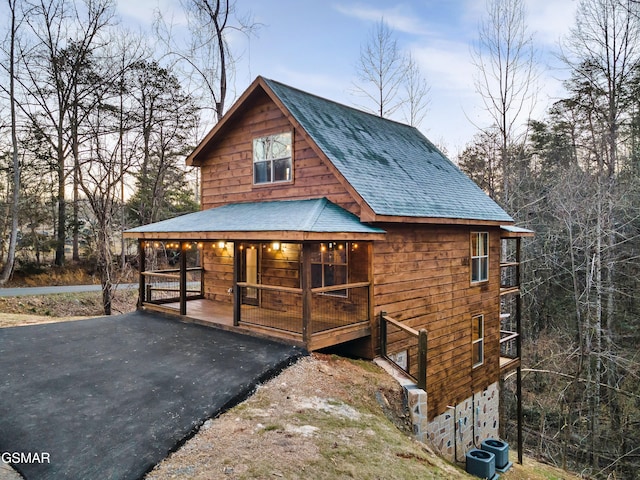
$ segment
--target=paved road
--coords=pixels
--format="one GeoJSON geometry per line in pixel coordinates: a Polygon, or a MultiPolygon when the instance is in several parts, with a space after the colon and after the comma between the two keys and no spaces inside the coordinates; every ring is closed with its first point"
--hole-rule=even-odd
{"type": "Polygon", "coordinates": [[[27,479],[139,479],[207,419],[236,404],[252,392],[256,384],[274,375],[305,352],[294,347],[253,337],[181,322],[145,312],[89,320],[0,329],[0,452],[36,453],[50,462],[16,464],[15,468],[27,479]]]}
{"type": "MultiPolygon", "coordinates": [[[[4,288],[0,288],[0,297],[31,296],[47,295],[51,294],[84,292],[97,291],[101,291],[101,285],[74,285],[72,286],[58,286],[36,287],[4,288]]],[[[121,284],[116,287],[119,289],[133,289],[138,288],[139,284],[135,283],[136,284],[121,284]]]]}

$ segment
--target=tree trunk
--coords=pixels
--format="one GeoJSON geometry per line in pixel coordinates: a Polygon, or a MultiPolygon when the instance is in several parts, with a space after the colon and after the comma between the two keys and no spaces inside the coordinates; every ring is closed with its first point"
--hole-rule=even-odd
{"type": "Polygon", "coordinates": [[[109,243],[110,237],[109,233],[110,229],[105,225],[101,225],[97,237],[97,243],[98,255],[97,267],[101,282],[102,290],[103,310],[105,315],[112,315],[112,293],[113,289],[112,276],[112,265],[111,252],[109,243]]]}
{"type": "Polygon", "coordinates": [[[62,127],[63,118],[60,119],[58,138],[57,153],[58,196],[57,200],[58,210],[57,240],[55,260],[55,265],[59,266],[63,266],[65,262],[66,223],[65,179],[65,161],[63,149],[62,127]]]}
{"type": "Polygon", "coordinates": [[[13,166],[13,182],[11,212],[11,230],[9,238],[9,245],[6,262],[0,276],[0,284],[5,284],[11,276],[14,268],[19,224],[19,211],[20,189],[21,173],[18,152],[17,129],[16,104],[15,93],[15,51],[16,35],[15,0],[13,3],[9,2],[11,13],[10,49],[9,70],[9,88],[11,119],[12,164],[13,166]]]}

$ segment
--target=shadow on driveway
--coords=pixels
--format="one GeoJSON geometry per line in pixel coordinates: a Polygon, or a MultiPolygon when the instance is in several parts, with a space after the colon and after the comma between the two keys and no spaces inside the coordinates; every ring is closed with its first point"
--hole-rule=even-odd
{"type": "Polygon", "coordinates": [[[287,345],[235,333],[180,322],[149,313],[135,313],[82,321],[0,329],[0,452],[29,454],[38,461],[13,465],[27,479],[136,479],[141,477],[196,430],[207,419],[231,407],[249,395],[257,384],[274,375],[304,354],[303,350],[287,345]]]}

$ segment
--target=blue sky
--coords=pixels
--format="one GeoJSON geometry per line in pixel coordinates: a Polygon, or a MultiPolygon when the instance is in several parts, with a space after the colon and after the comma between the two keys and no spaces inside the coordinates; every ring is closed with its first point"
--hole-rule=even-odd
{"type": "MultiPolygon", "coordinates": [[[[248,40],[240,35],[230,38],[238,61],[232,95],[238,96],[259,74],[348,105],[355,105],[362,101],[352,93],[360,50],[376,22],[383,18],[394,31],[400,48],[413,54],[431,88],[429,110],[421,126],[423,133],[435,143],[444,147],[451,157],[455,157],[477,132],[477,125],[485,127],[490,123],[481,106],[481,99],[473,87],[474,68],[471,62],[470,49],[478,34],[478,26],[485,11],[485,0],[237,0],[238,13],[251,13],[255,22],[262,24],[255,35],[248,40]]],[[[575,16],[576,0],[526,0],[529,28],[535,39],[543,69],[537,113],[540,117],[547,106],[562,93],[560,79],[566,77],[554,55],[561,37],[567,34],[575,16]]],[[[163,12],[174,15],[174,21],[179,24],[181,16],[177,0],[119,0],[118,12],[126,23],[137,24],[144,28],[151,21],[153,9],[160,7],[163,12]]]]}

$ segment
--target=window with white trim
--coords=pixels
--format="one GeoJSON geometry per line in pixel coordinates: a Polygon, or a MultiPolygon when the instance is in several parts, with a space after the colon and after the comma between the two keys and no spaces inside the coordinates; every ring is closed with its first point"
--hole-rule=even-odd
{"type": "Polygon", "coordinates": [[[292,181],[292,132],[283,133],[256,138],[253,141],[253,180],[254,184],[265,184],[292,181]]]}
{"type": "Polygon", "coordinates": [[[484,356],[484,315],[476,315],[472,317],[472,363],[474,368],[483,364],[484,356]]]}
{"type": "Polygon", "coordinates": [[[473,283],[487,281],[488,279],[489,257],[489,238],[487,232],[471,232],[471,282],[473,283]]]}

